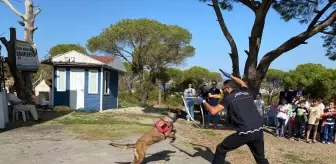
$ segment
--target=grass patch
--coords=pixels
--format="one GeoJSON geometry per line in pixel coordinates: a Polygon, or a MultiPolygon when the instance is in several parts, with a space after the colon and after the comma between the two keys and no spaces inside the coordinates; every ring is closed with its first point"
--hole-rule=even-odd
{"type": "Polygon", "coordinates": [[[296,154],[292,152],[291,152],[284,154],[283,157],[287,162],[285,163],[291,163],[306,164],[317,163],[322,164],[325,163],[321,160],[316,158],[314,159],[307,159],[305,156],[305,155],[296,154]]]}
{"type": "Polygon", "coordinates": [[[79,134],[77,138],[85,140],[111,140],[120,139],[130,134],[141,134],[153,127],[133,124],[123,125],[125,124],[105,125],[90,124],[82,125],[84,124],[81,125],[73,125],[68,127],[68,130],[77,134],[79,134]]]}
{"type": "Polygon", "coordinates": [[[141,126],[146,126],[150,127],[153,125],[151,124],[145,124],[133,121],[132,122],[128,121],[118,120],[105,120],[97,118],[93,119],[79,118],[66,118],[62,119],[57,121],[57,122],[64,125],[81,124],[99,125],[124,125],[135,124],[141,126]]]}
{"type": "Polygon", "coordinates": [[[137,121],[141,119],[141,115],[136,119],[127,115],[125,116],[121,114],[111,113],[91,113],[77,112],[73,112],[65,117],[57,119],[52,121],[52,124],[56,124],[67,125],[67,129],[79,135],[78,135],[80,139],[91,140],[108,140],[117,139],[125,136],[131,134],[144,133],[154,126],[150,123],[142,123],[137,121]]]}
{"type": "Polygon", "coordinates": [[[210,136],[216,136],[216,133],[212,131],[203,131],[202,133],[207,135],[210,136]]]}

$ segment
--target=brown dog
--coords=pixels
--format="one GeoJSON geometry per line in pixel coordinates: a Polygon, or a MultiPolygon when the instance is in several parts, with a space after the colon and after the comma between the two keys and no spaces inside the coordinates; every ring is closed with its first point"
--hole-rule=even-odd
{"type": "Polygon", "coordinates": [[[178,113],[168,112],[168,115],[160,119],[156,119],[154,124],[154,128],[153,128],[146,133],[139,139],[137,141],[135,144],[122,144],[110,143],[109,145],[120,148],[128,149],[129,148],[134,148],[134,159],[132,163],[133,164],[139,164],[144,160],[146,153],[147,148],[151,145],[155,143],[157,143],[164,140],[168,138],[169,138],[173,139],[169,142],[172,143],[176,140],[176,129],[174,129],[173,123],[179,118],[183,115],[182,114],[181,111],[176,112],[178,113]]]}

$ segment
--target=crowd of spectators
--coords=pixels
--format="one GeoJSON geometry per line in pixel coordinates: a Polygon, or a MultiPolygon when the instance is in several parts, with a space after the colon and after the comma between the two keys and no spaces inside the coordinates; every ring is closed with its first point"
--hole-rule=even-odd
{"type": "MultiPolygon", "coordinates": [[[[323,143],[328,144],[336,143],[335,124],[336,117],[335,100],[331,97],[325,106],[321,97],[308,98],[307,96],[303,96],[303,92],[299,91],[291,92],[286,90],[280,93],[280,99],[278,104],[270,108],[276,113],[276,117],[274,118],[276,123],[276,130],[275,135],[279,137],[285,137],[291,140],[302,141],[302,140],[308,143],[315,143],[319,141],[323,143]]],[[[258,109],[263,103],[257,103],[260,99],[260,97],[258,101],[258,95],[255,102],[258,109]]]]}

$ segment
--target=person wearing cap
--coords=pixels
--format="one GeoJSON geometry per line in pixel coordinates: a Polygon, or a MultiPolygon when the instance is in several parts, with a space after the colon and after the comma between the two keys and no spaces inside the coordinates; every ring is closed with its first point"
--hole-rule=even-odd
{"type": "Polygon", "coordinates": [[[232,121],[232,122],[236,129],[236,133],[234,133],[225,138],[221,143],[217,145],[216,150],[212,164],[221,164],[225,162],[226,154],[231,151],[237,148],[246,144],[250,149],[255,159],[258,164],[269,164],[268,160],[265,158],[264,145],[264,136],[263,131],[264,125],[264,121],[257,109],[254,103],[254,97],[252,93],[248,88],[245,82],[239,78],[235,77],[228,73],[222,72],[225,76],[232,79],[224,81],[223,85],[223,89],[225,97],[222,100],[217,106],[212,106],[205,101],[202,97],[198,97],[198,102],[203,104],[206,110],[207,110],[213,115],[214,115],[220,112],[224,109],[226,109],[228,114],[232,121]]]}

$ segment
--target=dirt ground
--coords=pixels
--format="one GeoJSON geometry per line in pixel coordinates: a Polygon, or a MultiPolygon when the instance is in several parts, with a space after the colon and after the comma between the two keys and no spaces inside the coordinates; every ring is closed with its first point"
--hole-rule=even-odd
{"type": "MultiPolygon", "coordinates": [[[[17,128],[0,133],[0,164],[56,164],[60,163],[65,164],[109,164],[114,163],[125,164],[133,161],[133,150],[123,150],[108,146],[109,141],[125,143],[133,143],[145,132],[151,127],[151,121],[155,116],[147,114],[138,114],[116,113],[84,114],[77,113],[66,115],[48,122],[31,126],[17,128]],[[132,121],[134,122],[125,122],[125,120],[132,121]]],[[[220,142],[234,131],[224,127],[218,130],[206,129],[208,130],[197,128],[191,123],[184,120],[179,120],[175,125],[178,131],[176,141],[172,146],[168,140],[152,145],[149,149],[144,163],[154,164],[158,163],[185,164],[183,163],[204,164],[211,162],[216,145],[220,142]]],[[[302,142],[290,141],[284,138],[277,138],[270,134],[269,129],[265,131],[265,148],[266,156],[269,160],[271,164],[332,164],[336,163],[336,145],[327,145],[319,143],[315,144],[307,144],[302,142]]],[[[228,153],[227,160],[234,164],[251,164],[255,163],[252,155],[247,146],[243,146],[232,152],[228,153]]]]}
{"type": "MultiPolygon", "coordinates": [[[[59,126],[51,125],[40,125],[42,126],[25,127],[11,130],[0,134],[0,164],[80,164],[96,164],[129,163],[133,158],[133,150],[121,150],[108,146],[109,141],[88,141],[76,139],[76,135],[70,133],[65,130],[63,125],[59,126]]],[[[145,163],[153,164],[160,163],[175,164],[189,162],[196,164],[203,164],[209,162],[201,156],[195,157],[191,157],[186,154],[181,152],[166,141],[156,144],[149,148],[147,157],[144,162],[145,163]]],[[[127,137],[119,141],[129,143],[135,142],[139,135],[127,137]]],[[[192,154],[195,153],[191,150],[186,150],[192,154]]]]}

